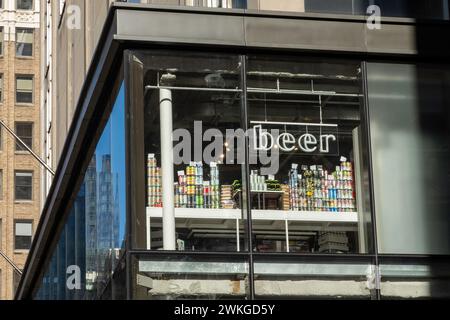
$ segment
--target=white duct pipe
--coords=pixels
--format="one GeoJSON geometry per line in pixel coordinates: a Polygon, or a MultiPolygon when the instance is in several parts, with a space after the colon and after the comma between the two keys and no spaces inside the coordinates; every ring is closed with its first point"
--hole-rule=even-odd
{"type": "Polygon", "coordinates": [[[160,89],[160,123],[161,145],[161,165],[162,185],[163,215],[162,219],[163,225],[163,250],[176,250],[175,210],[174,209],[174,171],[173,148],[172,135],[173,137],[172,110],[172,92],[168,89],[160,89]]]}

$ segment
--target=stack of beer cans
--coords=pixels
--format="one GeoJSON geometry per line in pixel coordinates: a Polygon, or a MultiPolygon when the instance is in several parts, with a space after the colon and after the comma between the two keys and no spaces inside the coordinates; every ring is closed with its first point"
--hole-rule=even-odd
{"type": "Polygon", "coordinates": [[[289,182],[290,210],[311,211],[351,212],[356,210],[352,167],[351,163],[344,159],[334,172],[330,173],[320,165],[304,166],[301,167],[301,174],[298,173],[297,164],[293,165],[289,172],[289,182]]]}
{"type": "Polygon", "coordinates": [[[219,173],[219,169],[216,162],[211,162],[210,165],[210,174],[211,182],[210,186],[211,200],[211,208],[216,209],[220,208],[220,190],[219,173]]]}
{"type": "Polygon", "coordinates": [[[191,162],[189,166],[187,166],[185,170],[178,171],[178,182],[174,182],[175,202],[175,207],[180,208],[220,208],[219,173],[218,168],[216,163],[211,163],[210,168],[210,176],[211,180],[207,181],[203,179],[204,171],[202,162],[191,162]]]}
{"type": "Polygon", "coordinates": [[[147,161],[147,203],[149,207],[162,207],[161,181],[161,168],[157,166],[157,161],[154,154],[148,154],[147,161]]]}

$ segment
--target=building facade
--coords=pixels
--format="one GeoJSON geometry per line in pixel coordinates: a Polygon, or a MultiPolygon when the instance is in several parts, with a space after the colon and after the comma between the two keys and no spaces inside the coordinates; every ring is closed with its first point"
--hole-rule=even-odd
{"type": "MultiPolygon", "coordinates": [[[[12,130],[37,154],[41,154],[40,128],[40,25],[39,0],[29,1],[4,0],[0,2],[0,88],[1,92],[0,103],[0,120],[12,130]]],[[[0,299],[13,299],[20,277],[20,273],[24,266],[34,233],[38,224],[41,208],[41,188],[40,184],[41,166],[29,153],[26,149],[16,143],[14,137],[1,125],[0,144],[0,251],[5,255],[0,257],[0,299]],[[7,259],[17,266],[17,271],[7,259]]]]}
{"type": "Polygon", "coordinates": [[[21,299],[66,299],[271,298],[358,298],[363,299],[442,298],[450,295],[449,177],[450,45],[445,40],[450,28],[448,0],[414,4],[407,1],[341,1],[334,7],[325,1],[259,1],[154,1],[150,4],[112,3],[97,1],[99,7],[87,9],[87,2],[67,1],[51,20],[58,21],[52,30],[53,100],[67,109],[51,108],[51,153],[58,164],[16,298],[21,299]],[[379,28],[368,22],[367,7],[381,9],[382,19],[379,28]],[[77,9],[81,14],[79,28],[74,28],[77,9]]]}

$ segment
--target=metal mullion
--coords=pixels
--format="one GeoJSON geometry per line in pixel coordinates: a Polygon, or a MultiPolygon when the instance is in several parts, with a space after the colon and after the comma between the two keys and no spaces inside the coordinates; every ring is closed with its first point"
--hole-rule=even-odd
{"type": "Polygon", "coordinates": [[[375,206],[375,199],[373,179],[372,151],[371,145],[369,106],[368,90],[367,67],[367,61],[363,61],[361,64],[362,76],[362,82],[363,94],[364,100],[362,113],[365,132],[365,141],[367,145],[368,157],[367,162],[369,177],[370,208],[371,214],[371,227],[373,243],[375,269],[376,275],[376,286],[375,290],[376,294],[376,299],[381,301],[381,289],[378,285],[378,276],[379,276],[381,280],[381,275],[378,275],[379,272],[378,242],[377,235],[376,217],[375,206]]]}
{"type": "MultiPolygon", "coordinates": [[[[250,170],[249,163],[249,137],[245,134],[245,146],[244,155],[245,159],[244,168],[243,184],[243,188],[245,185],[245,195],[246,201],[241,201],[241,205],[246,206],[247,216],[246,227],[247,225],[249,267],[249,294],[250,300],[255,300],[254,272],[253,249],[253,233],[252,218],[250,200],[250,182],[249,174],[250,170]]],[[[247,83],[247,56],[241,54],[240,58],[241,68],[241,88],[243,93],[241,99],[241,123],[243,131],[247,132],[249,122],[248,118],[247,83]]]]}

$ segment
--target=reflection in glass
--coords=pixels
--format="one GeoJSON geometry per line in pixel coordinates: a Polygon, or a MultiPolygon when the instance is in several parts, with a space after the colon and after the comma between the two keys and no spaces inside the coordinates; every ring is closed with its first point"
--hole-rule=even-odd
{"type": "MultiPolygon", "coordinates": [[[[75,198],[68,218],[60,236],[56,249],[42,280],[42,284],[36,298],[41,299],[75,300],[100,298],[111,299],[113,293],[111,289],[112,275],[116,269],[119,271],[123,269],[118,263],[124,248],[126,203],[125,192],[125,150],[124,87],[122,86],[119,92],[109,120],[104,129],[84,176],[84,180],[75,198]]],[[[116,294],[116,298],[121,296],[116,294]]]]}

